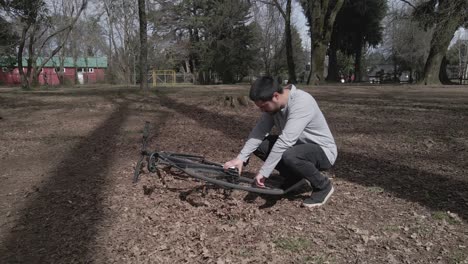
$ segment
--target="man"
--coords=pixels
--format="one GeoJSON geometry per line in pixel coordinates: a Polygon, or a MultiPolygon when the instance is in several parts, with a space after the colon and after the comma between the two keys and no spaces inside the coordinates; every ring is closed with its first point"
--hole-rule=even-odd
{"type": "Polygon", "coordinates": [[[252,153],[265,161],[255,178],[256,185],[264,188],[264,183],[275,168],[286,178],[285,189],[301,179],[305,179],[313,189],[311,196],[303,201],[303,206],[312,207],[323,205],[329,198],[334,190],[332,184],[328,178],[320,173],[320,170],[329,169],[335,162],[337,155],[337,148],[333,137],[325,119],[315,100],[310,94],[298,89],[293,84],[283,88],[272,77],[263,77],[256,80],[252,85],[250,91],[250,98],[260,109],[263,113],[260,120],[253,129],[239,155],[234,159],[223,164],[225,169],[235,167],[241,172],[244,164],[249,158],[252,153]],[[279,136],[269,135],[274,125],[280,132],[279,136]]]}

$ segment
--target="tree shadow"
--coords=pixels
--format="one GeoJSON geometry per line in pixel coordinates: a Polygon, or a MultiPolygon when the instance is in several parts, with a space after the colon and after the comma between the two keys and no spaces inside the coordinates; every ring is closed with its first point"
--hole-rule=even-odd
{"type": "Polygon", "coordinates": [[[400,98],[396,99],[393,97],[387,97],[383,95],[378,95],[374,96],[370,96],[367,98],[363,98],[363,96],[357,97],[350,96],[352,97],[334,96],[333,98],[320,96],[316,97],[322,103],[326,103],[350,106],[354,106],[370,108],[380,108],[391,107],[392,109],[397,108],[403,111],[449,111],[454,113],[467,112],[468,108],[464,102],[452,102],[448,104],[433,99],[429,100],[419,100],[416,98],[400,98]]]}
{"type": "Polygon", "coordinates": [[[440,211],[450,211],[456,213],[465,220],[468,220],[468,183],[433,172],[428,172],[415,168],[413,168],[390,161],[371,157],[360,154],[345,151],[341,151],[338,160],[334,167],[334,171],[339,178],[365,186],[370,187],[374,187],[378,186],[400,198],[418,203],[433,210],[440,211]]]}
{"type": "MultiPolygon", "coordinates": [[[[418,203],[433,210],[439,210],[455,212],[464,219],[468,221],[468,183],[466,182],[444,176],[435,172],[429,173],[419,169],[401,165],[394,162],[367,156],[347,151],[339,150],[339,155],[338,160],[333,169],[339,177],[345,180],[357,183],[364,186],[378,186],[400,198],[410,201],[418,203]]],[[[211,112],[202,108],[182,103],[164,95],[159,95],[161,98],[161,104],[187,117],[196,121],[203,127],[216,130],[222,132],[227,138],[238,139],[245,139],[253,125],[249,122],[236,118],[229,117],[218,113],[211,112]],[[239,128],[237,131],[233,131],[233,127],[239,128]],[[229,120],[225,122],[219,122],[219,120],[229,120]]],[[[273,206],[275,202],[271,202],[268,206],[273,206]]]]}
{"type": "Polygon", "coordinates": [[[2,242],[0,250],[0,263],[57,263],[92,262],[92,257],[88,255],[93,245],[98,223],[102,220],[104,212],[102,201],[103,197],[102,192],[107,182],[106,175],[111,164],[111,158],[116,149],[114,142],[117,138],[118,131],[126,119],[128,112],[128,105],[121,102],[108,118],[88,136],[80,141],[51,173],[50,177],[44,181],[41,187],[30,197],[21,213],[16,225],[2,242]]]}
{"type": "Polygon", "coordinates": [[[167,96],[162,94],[158,94],[158,97],[160,97],[161,105],[165,107],[173,110],[191,119],[195,120],[203,127],[211,129],[220,131],[228,138],[240,139],[244,139],[250,131],[251,127],[243,120],[239,117],[231,116],[226,116],[216,113],[207,110],[202,108],[189,105],[179,102],[167,96]]]}

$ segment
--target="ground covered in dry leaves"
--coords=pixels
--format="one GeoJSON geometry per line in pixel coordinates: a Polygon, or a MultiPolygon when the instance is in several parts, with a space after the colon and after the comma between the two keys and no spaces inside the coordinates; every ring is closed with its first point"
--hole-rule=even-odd
{"type": "MultiPolygon", "coordinates": [[[[296,194],[284,197],[256,196],[240,191],[230,193],[180,175],[166,175],[167,186],[163,186],[156,176],[145,172],[137,185],[130,183],[139,152],[144,121],[151,121],[151,149],[199,154],[214,161],[223,162],[236,156],[260,112],[253,106],[232,108],[222,103],[225,95],[247,95],[248,86],[207,86],[202,87],[162,88],[146,96],[135,88],[115,87],[94,87],[25,92],[17,89],[0,88],[0,263],[383,263],[468,263],[468,160],[468,87],[442,87],[392,86],[370,87],[325,86],[305,89],[315,96],[328,121],[339,147],[339,156],[335,167],[327,173],[333,180],[336,191],[327,205],[318,209],[302,209],[300,203],[309,193],[296,194]]],[[[248,172],[255,173],[261,164],[256,160],[249,165],[248,172]]]]}

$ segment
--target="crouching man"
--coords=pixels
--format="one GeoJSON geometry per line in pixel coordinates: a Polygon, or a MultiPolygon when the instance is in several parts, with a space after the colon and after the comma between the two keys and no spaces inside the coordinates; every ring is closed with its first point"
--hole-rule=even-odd
{"type": "Polygon", "coordinates": [[[255,178],[256,185],[264,188],[264,183],[275,168],[279,171],[281,176],[285,177],[285,182],[281,188],[285,189],[302,179],[310,183],[313,190],[311,196],[303,201],[303,205],[307,207],[321,206],[328,200],[334,190],[332,184],[328,178],[319,172],[328,169],[334,164],[337,157],[337,148],[333,137],[326,121],[314,98],[308,93],[298,89],[293,84],[283,88],[272,77],[263,77],[256,80],[252,85],[250,91],[250,98],[260,109],[263,113],[260,119],[249,135],[247,140],[239,155],[234,159],[225,163],[224,168],[236,167],[241,172],[244,164],[253,153],[265,162],[255,178]],[[279,131],[279,136],[269,135],[274,125],[279,131]]]}

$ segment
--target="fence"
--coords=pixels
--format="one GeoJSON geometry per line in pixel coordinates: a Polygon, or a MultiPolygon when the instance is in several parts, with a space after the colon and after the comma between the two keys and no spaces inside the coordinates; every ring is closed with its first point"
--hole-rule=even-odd
{"type": "Polygon", "coordinates": [[[453,83],[464,84],[468,84],[468,65],[464,64],[466,65],[448,65],[447,68],[447,73],[448,77],[453,83]]]}
{"type": "Polygon", "coordinates": [[[150,78],[152,83],[153,87],[162,86],[169,86],[189,84],[194,84],[195,82],[195,77],[193,74],[187,73],[176,73],[175,71],[171,70],[153,70],[150,78]]]}

